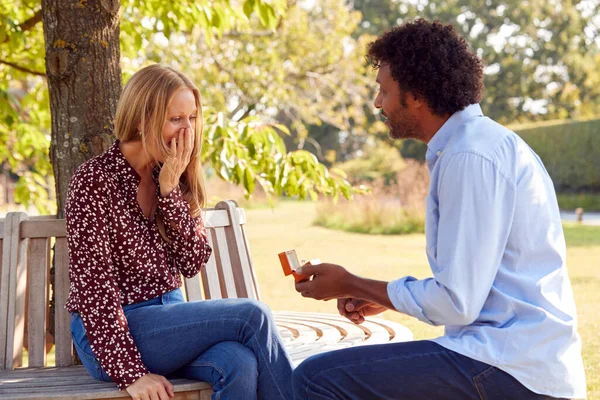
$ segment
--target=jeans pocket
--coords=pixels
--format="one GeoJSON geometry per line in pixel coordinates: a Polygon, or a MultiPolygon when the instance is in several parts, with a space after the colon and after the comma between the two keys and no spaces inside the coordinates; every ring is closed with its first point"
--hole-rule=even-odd
{"type": "Polygon", "coordinates": [[[496,368],[494,367],[490,367],[477,375],[473,377],[473,381],[480,399],[481,400],[489,400],[486,392],[486,376],[492,373],[496,368]]]}
{"type": "Polygon", "coordinates": [[[480,400],[548,400],[554,398],[547,396],[538,394],[530,390],[509,374],[496,367],[491,367],[473,377],[473,381],[479,396],[480,400]]]}

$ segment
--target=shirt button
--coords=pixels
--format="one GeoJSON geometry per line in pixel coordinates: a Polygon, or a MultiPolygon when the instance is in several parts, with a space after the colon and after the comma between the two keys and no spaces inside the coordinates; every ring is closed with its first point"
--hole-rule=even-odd
{"type": "Polygon", "coordinates": [[[437,151],[437,153],[436,153],[438,157],[442,154],[442,151],[437,151]]]}

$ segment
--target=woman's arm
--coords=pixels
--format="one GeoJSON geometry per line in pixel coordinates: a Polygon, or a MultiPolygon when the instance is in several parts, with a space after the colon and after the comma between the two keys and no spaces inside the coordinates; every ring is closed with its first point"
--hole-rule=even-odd
{"type": "Polygon", "coordinates": [[[170,241],[168,245],[177,268],[185,277],[189,278],[197,274],[205,265],[211,254],[212,250],[208,243],[207,236],[201,216],[195,218],[190,215],[190,205],[183,197],[179,188],[174,188],[166,197],[158,196],[158,209],[164,220],[164,224],[167,237],[170,241]]]}

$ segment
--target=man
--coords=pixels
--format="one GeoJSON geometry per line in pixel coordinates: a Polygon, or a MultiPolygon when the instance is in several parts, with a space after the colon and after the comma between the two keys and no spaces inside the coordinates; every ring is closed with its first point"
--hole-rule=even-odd
{"type": "Polygon", "coordinates": [[[381,87],[374,103],[385,117],[390,137],[396,139],[415,138],[428,144],[426,159],[431,178],[426,215],[426,252],[434,277],[420,280],[407,276],[388,283],[355,276],[336,264],[305,265],[299,271],[306,279],[295,286],[303,296],[323,300],[338,299],[339,313],[360,324],[366,317],[391,309],[413,316],[429,324],[445,326],[445,335],[434,340],[358,347],[312,356],[295,369],[293,382],[296,399],[516,399],[585,398],[586,392],[580,337],[577,333],[575,304],[565,262],[566,249],[555,192],[551,180],[539,158],[517,135],[484,116],[479,105],[483,92],[483,64],[451,26],[420,19],[395,28],[384,34],[369,46],[368,59],[378,70],[377,81],[381,87]]]}

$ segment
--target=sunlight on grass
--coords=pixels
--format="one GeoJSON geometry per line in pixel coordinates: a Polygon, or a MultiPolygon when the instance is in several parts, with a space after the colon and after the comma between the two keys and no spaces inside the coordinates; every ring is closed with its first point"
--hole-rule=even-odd
{"type": "Polygon", "coordinates": [[[563,226],[566,242],[568,247],[593,246],[600,246],[600,226],[587,226],[575,223],[565,223],[563,226]]]}

